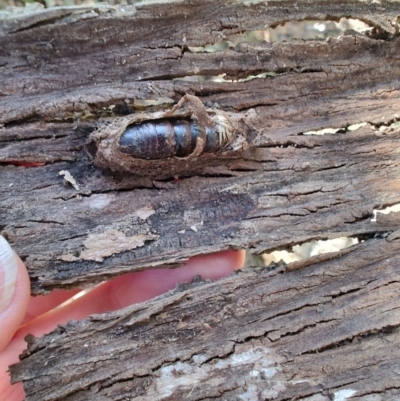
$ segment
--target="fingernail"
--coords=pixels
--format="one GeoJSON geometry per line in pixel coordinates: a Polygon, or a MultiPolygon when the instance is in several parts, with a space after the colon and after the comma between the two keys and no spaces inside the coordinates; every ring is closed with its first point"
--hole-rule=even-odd
{"type": "Polygon", "coordinates": [[[14,253],[12,249],[4,237],[0,236],[0,312],[4,311],[9,305],[12,299],[14,293],[16,282],[18,269],[17,260],[14,253]]]}

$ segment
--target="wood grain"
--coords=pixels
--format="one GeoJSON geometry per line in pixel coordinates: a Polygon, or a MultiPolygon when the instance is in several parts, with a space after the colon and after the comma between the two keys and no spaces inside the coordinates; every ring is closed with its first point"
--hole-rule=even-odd
{"type": "Polygon", "coordinates": [[[34,294],[44,294],[56,288],[83,287],[128,272],[157,267],[173,268],[184,263],[189,257],[227,249],[249,248],[254,253],[283,249],[315,239],[355,237],[364,242],[341,252],[317,256],[285,266],[281,264],[263,269],[250,268],[218,282],[182,286],[163,297],[118,311],[66,324],[40,339],[31,338],[20,364],[11,367],[13,381],[23,381],[27,400],[265,400],[394,400],[398,399],[399,303],[399,216],[393,213],[372,219],[374,211],[400,202],[400,129],[398,125],[400,93],[400,44],[397,25],[400,3],[396,1],[306,1],[301,6],[290,0],[261,2],[197,1],[172,3],[62,8],[15,14],[0,13],[0,146],[0,230],[27,264],[34,294]],[[177,179],[151,178],[140,173],[114,173],[94,166],[88,139],[101,120],[115,118],[117,110],[140,113],[147,101],[146,113],[167,109],[188,93],[197,96],[208,109],[220,110],[247,127],[249,148],[238,157],[225,157],[220,154],[199,161],[193,174],[177,172],[177,179]],[[373,28],[368,35],[351,32],[324,40],[294,40],[278,43],[241,43],[213,53],[199,52],[199,46],[238,39],[245,32],[302,20],[338,20],[342,17],[361,19],[373,28]],[[225,81],[187,81],[187,76],[215,77],[225,73],[225,81]],[[324,128],[337,128],[336,134],[308,135],[324,128]],[[20,163],[36,163],[37,167],[25,168],[20,163]]]}
{"type": "MultiPolygon", "coordinates": [[[[141,6],[122,17],[120,8],[78,9],[43,11],[41,23],[26,26],[23,17],[3,21],[2,54],[4,79],[0,84],[0,120],[5,124],[0,134],[1,183],[0,228],[26,262],[31,276],[33,293],[44,293],[52,289],[82,286],[125,272],[163,265],[178,266],[190,256],[231,248],[250,248],[257,252],[288,247],[311,239],[375,233],[377,227],[370,220],[373,209],[398,202],[399,150],[399,129],[382,126],[398,117],[400,63],[398,39],[349,35],[324,41],[295,41],[284,43],[242,44],[222,52],[193,54],[187,47],[216,41],[212,24],[218,24],[226,40],[246,29],[260,28],[287,20],[278,6],[245,6],[247,14],[228,26],[225,22],[244,12],[242,4],[227,4],[211,14],[211,3],[162,7],[157,15],[151,12],[153,6],[141,6]],[[179,182],[161,182],[138,175],[116,174],[94,167],[87,151],[87,139],[97,124],[88,117],[104,115],[103,107],[139,99],[154,100],[166,97],[178,100],[187,92],[195,94],[209,107],[217,107],[251,127],[254,139],[241,159],[223,160],[217,157],[202,165],[201,177],[182,178],[179,182]],[[239,78],[267,70],[278,74],[273,78],[255,79],[245,82],[212,82],[196,83],[172,80],[183,75],[193,75],[194,66],[197,74],[216,75],[223,72],[239,78]],[[111,252],[105,258],[94,255],[90,245],[95,237],[105,239],[111,252]],[[318,137],[302,135],[308,131],[327,127],[344,128],[343,133],[318,137]],[[147,238],[141,247],[119,248],[120,237],[147,238]],[[69,170],[80,189],[67,185],[58,172],[69,170]],[[15,162],[46,163],[41,167],[28,169],[8,164],[15,162]],[[346,131],[347,125],[362,122],[370,124],[354,132],[346,131]],[[155,212],[143,220],[136,212],[145,208],[155,212]],[[204,29],[198,28],[206,13],[210,14],[204,29]],[[38,61],[31,65],[22,62],[33,57],[38,61]],[[198,233],[189,228],[198,224],[198,233]],[[181,22],[172,28],[172,20],[181,22]],[[221,13],[226,16],[221,26],[221,13]]],[[[352,6],[361,20],[371,12],[363,2],[334,2],[314,17],[336,19],[343,15],[351,16],[352,6]]],[[[378,6],[373,25],[391,31],[378,15],[391,22],[399,4],[388,2],[386,7],[378,6]]],[[[290,19],[301,19],[288,1],[290,19]]],[[[379,231],[392,230],[392,226],[384,226],[379,231]]],[[[300,16],[309,15],[305,8],[300,16]]]]}
{"type": "Polygon", "coordinates": [[[317,262],[300,270],[286,271],[279,266],[275,269],[248,269],[216,282],[183,286],[162,297],[118,311],[68,323],[40,339],[29,338],[30,347],[19,364],[10,368],[14,381],[23,380],[28,400],[52,401],[105,400],[137,399],[142,400],[240,400],[290,399],[323,400],[339,399],[340,393],[356,400],[367,400],[371,394],[382,393],[382,400],[394,400],[399,393],[400,311],[400,261],[398,240],[391,242],[382,239],[367,241],[347,251],[335,253],[333,261],[317,262]]]}

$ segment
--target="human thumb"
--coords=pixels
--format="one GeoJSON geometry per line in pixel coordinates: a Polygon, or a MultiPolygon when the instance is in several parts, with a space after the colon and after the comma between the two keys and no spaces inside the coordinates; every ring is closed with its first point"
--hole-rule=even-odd
{"type": "Polygon", "coordinates": [[[23,263],[20,259],[14,252],[4,237],[0,236],[0,352],[5,348],[19,327],[26,313],[30,297],[30,283],[27,271],[23,263]]]}

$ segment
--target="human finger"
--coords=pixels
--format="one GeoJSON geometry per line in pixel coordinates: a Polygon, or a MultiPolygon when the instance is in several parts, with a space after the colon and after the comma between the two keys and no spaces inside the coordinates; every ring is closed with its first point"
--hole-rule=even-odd
{"type": "Polygon", "coordinates": [[[101,313],[122,308],[131,304],[147,300],[172,289],[179,283],[191,281],[195,275],[200,275],[206,279],[216,279],[222,277],[243,266],[244,260],[244,251],[226,251],[192,258],[184,266],[174,269],[151,269],[140,272],[127,274],[102,284],[70,303],[50,311],[39,317],[21,328],[17,334],[22,337],[29,333],[39,336],[50,331],[59,324],[63,324],[72,319],[79,320],[95,313],[101,313]]]}
{"type": "Polygon", "coordinates": [[[4,237],[0,236],[0,328],[0,352],[4,349],[20,325],[26,313],[29,301],[30,293],[30,283],[27,271],[23,263],[20,259],[14,252],[4,237]]]}
{"type": "Polygon", "coordinates": [[[27,324],[28,322],[50,310],[55,308],[71,298],[82,290],[78,289],[75,289],[73,290],[54,290],[49,294],[47,295],[31,296],[26,314],[21,324],[22,325],[27,324]]]}
{"type": "MultiPolygon", "coordinates": [[[[62,324],[72,319],[82,319],[93,313],[100,313],[121,308],[130,304],[144,301],[172,289],[178,283],[191,281],[195,275],[200,275],[205,279],[216,279],[227,275],[233,271],[242,267],[244,262],[244,251],[226,251],[214,254],[201,256],[190,259],[185,266],[175,269],[152,269],[122,276],[98,286],[81,297],[39,316],[20,328],[7,348],[0,356],[0,372],[5,372],[8,366],[18,361],[18,355],[27,347],[23,337],[30,333],[36,336],[40,336],[53,330],[58,324],[62,324]]],[[[23,389],[21,383],[10,386],[8,375],[0,375],[0,394],[4,394],[7,401],[19,401],[23,399],[23,389]]]]}

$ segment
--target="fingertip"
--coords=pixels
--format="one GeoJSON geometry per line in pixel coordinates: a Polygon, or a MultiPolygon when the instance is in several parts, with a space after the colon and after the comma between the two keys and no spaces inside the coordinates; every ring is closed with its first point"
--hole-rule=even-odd
{"type": "Polygon", "coordinates": [[[244,250],[240,250],[236,251],[232,251],[236,253],[236,266],[235,270],[241,269],[244,267],[246,258],[246,251],[244,250]]]}
{"type": "Polygon", "coordinates": [[[30,281],[28,273],[24,264],[18,256],[13,251],[13,256],[16,261],[16,274],[13,292],[7,305],[0,313],[1,330],[0,331],[0,351],[2,351],[7,345],[19,327],[24,318],[28,307],[30,296],[30,281]]]}

